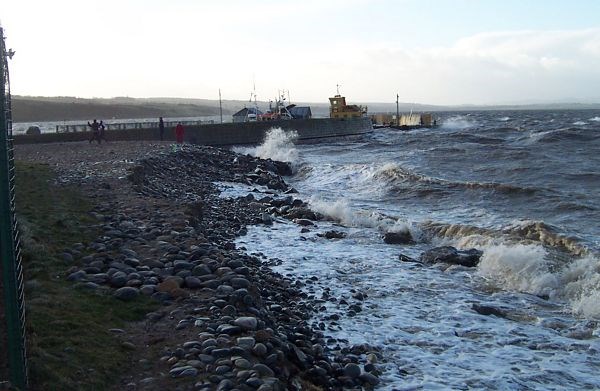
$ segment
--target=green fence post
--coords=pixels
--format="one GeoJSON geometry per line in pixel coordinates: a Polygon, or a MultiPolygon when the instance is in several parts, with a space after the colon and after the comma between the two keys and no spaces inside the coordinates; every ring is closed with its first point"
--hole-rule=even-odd
{"type": "Polygon", "coordinates": [[[5,311],[8,351],[9,376],[12,386],[24,391],[27,386],[27,366],[25,348],[23,281],[19,237],[15,214],[14,172],[15,173],[13,150],[11,113],[10,90],[7,53],[4,40],[4,31],[0,26],[0,162],[0,271],[3,283],[5,303],[5,311]]]}

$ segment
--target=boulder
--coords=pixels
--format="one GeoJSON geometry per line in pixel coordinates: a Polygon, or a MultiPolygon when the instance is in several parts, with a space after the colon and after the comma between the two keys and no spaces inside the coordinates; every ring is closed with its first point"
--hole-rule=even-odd
{"type": "Polygon", "coordinates": [[[346,233],[338,231],[332,230],[328,231],[324,232],[326,233],[318,233],[317,236],[323,237],[327,239],[341,239],[346,237],[346,233]]]}
{"type": "Polygon", "coordinates": [[[432,264],[433,263],[444,263],[460,265],[468,267],[473,267],[477,266],[483,253],[482,251],[475,249],[463,250],[459,250],[451,246],[443,246],[430,249],[421,254],[420,258],[421,262],[432,264]]]}
{"type": "Polygon", "coordinates": [[[125,301],[130,301],[137,297],[139,293],[138,289],[131,287],[123,287],[116,290],[113,295],[118,299],[125,301]]]}
{"type": "Polygon", "coordinates": [[[385,233],[383,239],[385,243],[390,244],[408,244],[413,243],[413,239],[409,230],[400,232],[389,232],[385,233]]]}
{"type": "Polygon", "coordinates": [[[41,134],[41,130],[39,126],[32,125],[34,126],[29,126],[25,133],[28,135],[39,135],[41,134]]]}

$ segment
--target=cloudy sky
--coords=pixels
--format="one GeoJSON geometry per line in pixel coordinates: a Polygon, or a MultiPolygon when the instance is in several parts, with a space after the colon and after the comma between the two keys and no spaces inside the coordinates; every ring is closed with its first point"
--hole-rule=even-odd
{"type": "Polygon", "coordinates": [[[20,95],[97,97],[177,97],[217,99],[219,87],[225,99],[248,99],[255,83],[258,99],[272,100],[279,90],[289,90],[293,101],[325,102],[340,83],[340,91],[354,102],[393,102],[398,92],[401,101],[437,104],[477,104],[551,102],[600,102],[600,1],[586,0],[258,0],[251,1],[232,0],[0,0],[0,22],[6,31],[8,45],[17,51],[10,64],[12,93],[20,95]]]}

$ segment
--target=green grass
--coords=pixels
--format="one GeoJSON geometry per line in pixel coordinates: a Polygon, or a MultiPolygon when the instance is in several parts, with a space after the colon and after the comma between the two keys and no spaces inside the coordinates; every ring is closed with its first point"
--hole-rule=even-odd
{"type": "Polygon", "coordinates": [[[118,375],[126,369],[132,353],[122,348],[118,336],[110,332],[110,328],[125,328],[129,322],[143,319],[145,314],[157,308],[157,304],[143,297],[127,303],[116,300],[109,294],[96,293],[74,288],[74,284],[65,280],[66,270],[71,266],[61,256],[63,250],[76,243],[88,243],[100,234],[95,225],[99,223],[89,214],[94,205],[76,187],[54,185],[55,173],[46,165],[18,162],[17,167],[17,212],[23,236],[23,254],[26,285],[27,322],[30,375],[31,388],[37,390],[99,390],[107,388],[118,379],[118,375]]]}

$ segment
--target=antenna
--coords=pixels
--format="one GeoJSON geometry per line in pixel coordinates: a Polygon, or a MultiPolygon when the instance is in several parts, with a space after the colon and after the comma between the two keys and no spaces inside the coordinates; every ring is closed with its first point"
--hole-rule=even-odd
{"type": "Polygon", "coordinates": [[[336,84],[337,91],[337,95],[340,95],[339,89],[341,86],[342,85],[336,84]]]}
{"type": "Polygon", "coordinates": [[[222,125],[223,121],[222,106],[221,94],[221,90],[219,87],[219,100],[220,116],[220,122],[222,125]]]}

